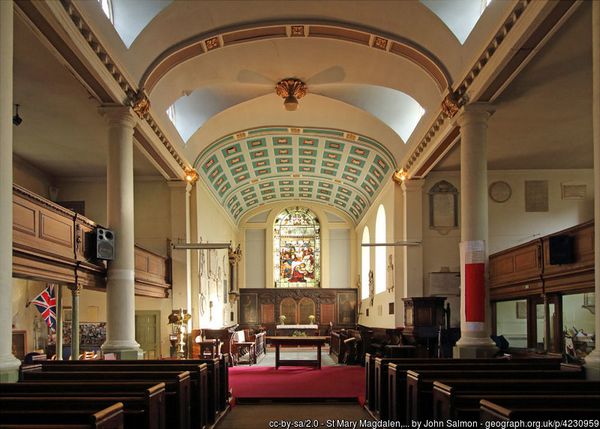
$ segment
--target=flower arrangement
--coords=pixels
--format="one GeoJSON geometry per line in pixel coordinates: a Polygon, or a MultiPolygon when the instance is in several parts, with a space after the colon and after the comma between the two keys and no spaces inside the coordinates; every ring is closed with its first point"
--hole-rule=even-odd
{"type": "Polygon", "coordinates": [[[307,336],[306,332],[301,331],[297,330],[294,330],[292,334],[293,337],[305,337],[307,336]]]}
{"type": "Polygon", "coordinates": [[[315,322],[316,317],[312,314],[308,316],[309,321],[312,326],[315,322]]]}
{"type": "Polygon", "coordinates": [[[280,315],[279,320],[280,318],[280,322],[283,326],[285,324],[286,316],[284,315],[280,315]]]}

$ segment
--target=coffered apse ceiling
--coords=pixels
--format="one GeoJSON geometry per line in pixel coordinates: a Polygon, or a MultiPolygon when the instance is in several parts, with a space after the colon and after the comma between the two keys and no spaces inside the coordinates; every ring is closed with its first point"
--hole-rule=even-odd
{"type": "MultiPolygon", "coordinates": [[[[165,156],[172,155],[180,168],[195,167],[202,182],[236,222],[255,208],[282,200],[320,203],[359,223],[394,171],[422,153],[439,123],[445,97],[473,79],[490,58],[485,56],[509,37],[500,30],[511,28],[516,8],[527,9],[529,23],[542,21],[545,1],[454,0],[236,1],[102,0],[111,6],[112,23],[98,1],[76,0],[43,3],[23,1],[15,3],[25,17],[16,25],[15,102],[21,102],[26,119],[15,133],[15,153],[58,176],[103,174],[106,128],[96,109],[102,102],[130,103],[131,91],[146,95],[151,103],[139,152],[152,162],[137,161],[139,175],[161,174],[177,179],[182,171],[166,170],[147,149],[151,135],[165,156]],[[63,39],[79,37],[72,45],[81,45],[78,62],[62,57],[55,40],[30,41],[49,36],[30,29],[40,13],[66,26],[63,39]],[[286,111],[275,89],[278,80],[296,77],[308,86],[297,111],[286,111]],[[56,87],[42,84],[47,80],[64,84],[73,95],[62,101],[56,87]],[[49,113],[35,116],[37,129],[69,130],[42,135],[29,128],[36,111],[49,113]],[[102,96],[97,87],[112,95],[129,85],[124,98],[102,96]],[[61,155],[74,162],[59,162],[61,155]],[[80,143],[93,141],[92,149],[80,143]],[[62,154],[49,148],[62,147],[62,154]]],[[[572,167],[586,166],[590,158],[557,145],[551,156],[546,156],[545,136],[565,136],[569,126],[547,114],[555,104],[545,101],[555,82],[544,78],[563,68],[553,66],[551,44],[547,54],[541,49],[541,61],[526,69],[498,101],[489,129],[519,133],[513,143],[490,139],[489,158],[527,146],[527,157],[519,157],[519,169],[536,159],[535,168],[554,168],[561,160],[574,155],[572,167]],[[530,116],[540,119],[530,128],[530,116]],[[519,112],[518,125],[510,112],[519,112]]],[[[556,48],[561,56],[588,56],[587,43],[569,51],[568,46],[590,32],[567,26],[569,40],[556,48]]],[[[561,90],[572,87],[571,77],[583,81],[584,74],[561,74],[561,90]]],[[[585,106],[578,102],[570,105],[573,116],[585,119],[585,106]]],[[[441,167],[456,169],[455,152],[451,151],[441,167]]],[[[584,73],[590,62],[574,59],[584,73]]],[[[577,140],[588,144],[586,127],[577,140]]],[[[493,74],[497,63],[480,72],[493,74]]],[[[552,34],[551,24],[541,34],[552,34]]],[[[444,128],[451,126],[444,116],[444,128]]]]}
{"type": "Polygon", "coordinates": [[[389,179],[396,166],[393,156],[382,144],[367,137],[340,130],[287,127],[271,127],[245,130],[226,136],[210,145],[198,156],[194,165],[222,204],[236,221],[247,211],[269,202],[276,202],[284,200],[316,201],[334,207],[347,213],[353,221],[358,221],[370,205],[383,183],[389,179]]]}

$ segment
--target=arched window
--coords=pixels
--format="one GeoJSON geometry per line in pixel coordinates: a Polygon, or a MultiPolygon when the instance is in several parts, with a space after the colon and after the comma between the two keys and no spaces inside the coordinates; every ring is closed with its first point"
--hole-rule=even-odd
{"type": "MultiPolygon", "coordinates": [[[[362,247],[361,250],[361,297],[363,300],[369,298],[369,272],[371,268],[370,265],[370,247],[362,247]]],[[[370,235],[369,230],[367,226],[365,226],[363,232],[362,239],[362,243],[370,243],[370,235]]]]}
{"type": "Polygon", "coordinates": [[[277,216],[274,222],[273,238],[274,236],[274,279],[276,287],[320,287],[320,224],[316,215],[308,209],[299,207],[286,209],[277,216]]]}
{"type": "MultiPolygon", "coordinates": [[[[386,260],[386,246],[376,246],[375,265],[375,293],[385,292],[386,288],[387,267],[386,260]]],[[[375,232],[375,239],[377,243],[384,243],[387,241],[386,236],[386,218],[384,206],[380,205],[377,212],[375,232]]]]}

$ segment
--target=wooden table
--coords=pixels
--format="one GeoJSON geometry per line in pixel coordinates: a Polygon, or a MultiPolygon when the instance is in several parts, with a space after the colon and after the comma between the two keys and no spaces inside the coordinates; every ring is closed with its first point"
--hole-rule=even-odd
{"type": "Polygon", "coordinates": [[[328,337],[322,336],[270,336],[266,338],[270,344],[274,345],[276,349],[275,360],[275,368],[277,369],[281,366],[306,366],[315,367],[321,370],[321,347],[328,341],[328,337]],[[316,360],[303,360],[299,359],[289,360],[284,360],[280,359],[280,348],[282,345],[299,346],[317,346],[317,356],[316,360]]]}

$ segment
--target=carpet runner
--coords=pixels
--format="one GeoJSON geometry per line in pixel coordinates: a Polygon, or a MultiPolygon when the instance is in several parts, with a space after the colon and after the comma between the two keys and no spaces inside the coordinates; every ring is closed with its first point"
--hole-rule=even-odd
{"type": "Polygon", "coordinates": [[[365,376],[365,371],[363,367],[357,366],[328,366],[318,370],[306,367],[283,367],[277,370],[272,367],[245,367],[237,366],[229,369],[229,382],[232,389],[234,400],[253,399],[297,399],[307,400],[330,399],[348,399],[353,398],[364,404],[365,376]]]}

